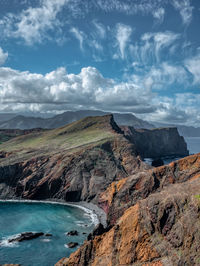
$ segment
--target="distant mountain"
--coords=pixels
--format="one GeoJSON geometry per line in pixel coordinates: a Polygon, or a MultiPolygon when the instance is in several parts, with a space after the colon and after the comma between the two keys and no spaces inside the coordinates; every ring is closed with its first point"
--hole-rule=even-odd
{"type": "Polygon", "coordinates": [[[11,119],[15,117],[16,115],[17,114],[9,113],[0,113],[0,122],[6,121],[11,119]]]}
{"type": "MultiPolygon", "coordinates": [[[[68,111],[50,118],[33,117],[29,117],[21,115],[19,115],[6,121],[0,122],[0,128],[3,129],[22,129],[43,128],[49,129],[53,128],[57,128],[66,125],[70,123],[81,119],[90,116],[103,116],[110,113],[96,110],[83,110],[81,111],[68,111]]],[[[145,128],[149,129],[155,127],[154,125],[147,122],[138,118],[132,114],[126,113],[127,114],[114,113],[114,118],[117,124],[122,125],[132,126],[136,128],[145,128]]]]}

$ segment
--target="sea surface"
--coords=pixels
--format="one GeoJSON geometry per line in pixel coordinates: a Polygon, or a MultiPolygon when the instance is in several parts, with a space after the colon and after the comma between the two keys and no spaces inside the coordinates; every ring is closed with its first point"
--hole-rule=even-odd
{"type": "Polygon", "coordinates": [[[185,137],[185,140],[187,144],[188,149],[190,154],[193,154],[200,153],[200,137],[185,137]]]}
{"type": "Polygon", "coordinates": [[[24,266],[52,266],[63,257],[69,256],[76,248],[71,249],[67,247],[67,243],[72,242],[78,242],[80,245],[85,240],[87,236],[93,229],[95,225],[91,215],[83,210],[76,207],[55,204],[39,203],[34,203],[4,202],[0,202],[0,264],[9,263],[18,263],[24,266]],[[52,234],[51,238],[42,236],[36,239],[15,243],[8,243],[8,239],[15,235],[24,232],[43,232],[52,234]],[[77,236],[67,236],[66,233],[72,230],[77,230],[80,234],[77,236]]]}
{"type": "MultiPolygon", "coordinates": [[[[190,156],[192,154],[200,153],[200,137],[184,137],[185,140],[187,144],[187,147],[189,151],[190,156]]],[[[180,157],[172,157],[166,158],[167,157],[163,158],[162,157],[164,164],[168,164],[173,161],[180,159],[180,157]]],[[[151,165],[151,164],[153,160],[152,158],[145,158],[144,161],[149,164],[151,165]]]]}

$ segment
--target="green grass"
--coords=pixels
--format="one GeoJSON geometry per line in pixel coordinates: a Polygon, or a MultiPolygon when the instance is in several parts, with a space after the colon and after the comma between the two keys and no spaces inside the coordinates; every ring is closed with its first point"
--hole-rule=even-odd
{"type": "Polygon", "coordinates": [[[200,200],[200,194],[198,195],[193,196],[195,197],[195,198],[200,200]]]}
{"type": "Polygon", "coordinates": [[[25,152],[25,150],[38,150],[42,149],[51,151],[57,149],[72,149],[83,146],[98,142],[105,140],[111,139],[115,136],[112,131],[110,124],[110,116],[105,116],[103,117],[88,117],[70,124],[66,126],[56,129],[50,130],[43,132],[36,132],[14,138],[7,142],[0,145],[0,150],[9,151],[19,151],[25,152]]]}

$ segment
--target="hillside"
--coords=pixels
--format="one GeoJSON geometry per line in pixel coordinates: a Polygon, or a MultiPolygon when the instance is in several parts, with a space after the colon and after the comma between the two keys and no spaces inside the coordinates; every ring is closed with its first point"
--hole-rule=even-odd
{"type": "MultiPolygon", "coordinates": [[[[129,132],[130,128],[121,128],[116,124],[112,114],[107,116],[88,117],[56,129],[22,131],[9,131],[20,135],[0,144],[0,199],[9,199],[60,200],[68,202],[82,201],[91,202],[102,208],[107,215],[108,226],[104,230],[101,226],[88,236],[88,240],[74,253],[68,258],[64,258],[56,264],[60,266],[77,265],[99,265],[143,265],[143,263],[156,263],[154,265],[179,265],[198,261],[199,226],[198,228],[199,211],[198,204],[199,200],[200,154],[188,157],[163,167],[153,168],[142,162],[138,151],[142,141],[135,142],[131,138],[134,132],[129,132]],[[188,222],[186,227],[180,227],[184,220],[188,222]]],[[[164,137],[162,145],[166,147],[172,142],[174,137],[182,141],[181,137],[177,134],[166,137],[170,130],[159,131],[164,137]]],[[[148,139],[154,134],[154,130],[148,130],[148,139]]],[[[143,135],[146,130],[138,130],[137,133],[143,135]]]]}
{"type": "MultiPolygon", "coordinates": [[[[89,116],[103,116],[109,114],[108,112],[104,112],[95,110],[91,111],[92,110],[84,110],[80,111],[68,111],[50,118],[32,117],[28,117],[20,115],[6,121],[0,122],[0,128],[5,129],[22,129],[43,128],[49,128],[47,129],[57,128],[73,122],[89,116]]],[[[151,128],[155,127],[151,124],[138,118],[131,114],[126,114],[114,113],[114,118],[117,124],[122,125],[126,125],[133,126],[136,128],[151,128]]]]}
{"type": "Polygon", "coordinates": [[[180,265],[199,265],[200,261],[199,253],[200,233],[200,226],[199,222],[200,218],[200,153],[159,168],[142,172],[113,183],[101,194],[100,203],[108,215],[109,227],[101,231],[96,229],[76,252],[72,253],[69,258],[63,258],[55,266],[71,266],[75,265],[80,266],[85,265],[92,266],[117,265],[115,266],[126,265],[146,265],[157,266],[180,265]]]}
{"type": "Polygon", "coordinates": [[[112,182],[137,171],[148,167],[140,159],[134,145],[125,138],[120,129],[114,121],[112,115],[98,117],[88,117],[63,127],[57,129],[40,132],[35,132],[12,139],[0,145],[1,154],[0,165],[0,198],[8,198],[19,197],[33,199],[38,199],[55,198],[69,201],[90,200],[97,201],[100,192],[104,190],[112,182]]]}

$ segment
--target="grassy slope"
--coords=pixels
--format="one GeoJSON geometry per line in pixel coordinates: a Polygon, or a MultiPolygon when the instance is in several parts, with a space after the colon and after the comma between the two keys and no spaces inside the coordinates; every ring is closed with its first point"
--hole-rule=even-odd
{"type": "Polygon", "coordinates": [[[25,153],[31,150],[44,151],[48,153],[49,152],[57,150],[61,150],[72,149],[91,144],[96,143],[103,142],[114,137],[114,133],[111,128],[110,123],[111,116],[104,116],[102,117],[88,117],[75,122],[63,127],[56,129],[43,132],[37,132],[17,137],[6,142],[0,145],[0,150],[8,152],[12,152],[25,153]]]}

